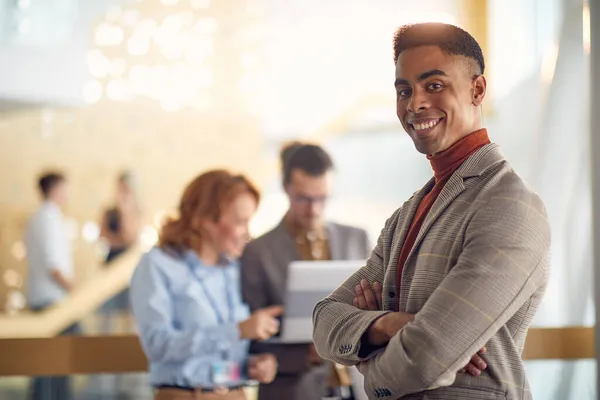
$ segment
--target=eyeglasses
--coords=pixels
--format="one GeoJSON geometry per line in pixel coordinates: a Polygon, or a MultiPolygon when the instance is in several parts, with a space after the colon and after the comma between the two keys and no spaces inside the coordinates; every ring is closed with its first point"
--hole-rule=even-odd
{"type": "Polygon", "coordinates": [[[314,196],[316,197],[301,195],[298,194],[293,196],[293,201],[299,203],[308,205],[317,204],[323,204],[327,201],[328,197],[326,196],[314,196]]]}

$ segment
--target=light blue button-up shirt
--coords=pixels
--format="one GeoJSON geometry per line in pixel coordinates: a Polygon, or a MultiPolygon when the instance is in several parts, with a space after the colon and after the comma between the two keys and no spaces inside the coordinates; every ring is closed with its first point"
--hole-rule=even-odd
{"type": "Polygon", "coordinates": [[[133,311],[139,331],[141,343],[149,361],[150,381],[153,386],[172,385],[191,387],[213,387],[211,368],[215,361],[236,361],[243,365],[247,359],[249,342],[240,338],[238,323],[248,318],[249,310],[242,300],[240,291],[239,264],[231,262],[217,266],[204,266],[194,252],[188,251],[181,257],[159,248],[154,248],[142,257],[133,275],[130,290],[133,311]]]}

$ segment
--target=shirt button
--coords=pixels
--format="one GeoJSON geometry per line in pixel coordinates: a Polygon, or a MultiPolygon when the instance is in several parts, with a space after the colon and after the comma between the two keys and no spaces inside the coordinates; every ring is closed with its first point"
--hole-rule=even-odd
{"type": "Polygon", "coordinates": [[[389,297],[394,298],[396,294],[394,293],[396,292],[390,291],[389,293],[389,297]]]}

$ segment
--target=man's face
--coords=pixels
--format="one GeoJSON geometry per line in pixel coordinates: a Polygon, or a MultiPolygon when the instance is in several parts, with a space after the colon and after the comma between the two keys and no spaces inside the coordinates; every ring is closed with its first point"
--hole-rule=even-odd
{"type": "Polygon", "coordinates": [[[475,78],[474,62],[466,57],[446,54],[437,46],[422,46],[403,51],[396,62],[396,73],[397,115],[405,130],[410,136],[419,152],[430,155],[438,153],[448,148],[465,136],[481,128],[480,107],[485,95],[486,85],[485,78],[480,75],[475,78]]]}
{"type": "Polygon", "coordinates": [[[293,223],[303,229],[310,230],[317,229],[322,223],[323,215],[326,201],[329,195],[330,181],[330,172],[320,176],[311,176],[300,170],[293,170],[291,176],[290,182],[285,185],[285,191],[288,196],[290,204],[287,217],[291,218],[293,223]]]}
{"type": "Polygon", "coordinates": [[[61,207],[67,207],[69,198],[68,193],[68,184],[66,180],[62,180],[55,185],[51,190],[49,196],[50,199],[61,207]]]}

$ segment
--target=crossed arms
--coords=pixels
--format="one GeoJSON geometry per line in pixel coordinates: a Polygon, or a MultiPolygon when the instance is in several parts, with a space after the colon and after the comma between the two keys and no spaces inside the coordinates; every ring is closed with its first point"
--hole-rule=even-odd
{"type": "MultiPolygon", "coordinates": [[[[529,193],[519,193],[516,198],[493,197],[476,211],[466,229],[463,249],[452,269],[414,317],[385,310],[376,311],[362,310],[355,303],[356,288],[364,280],[370,283],[384,282],[390,246],[400,209],[387,221],[377,244],[365,266],[358,271],[329,296],[317,305],[314,312],[314,341],[319,354],[324,358],[346,365],[357,365],[364,375],[367,392],[385,387],[395,399],[409,394],[452,384],[457,374],[492,337],[547,281],[550,229],[541,203],[529,193]],[[382,347],[370,346],[367,339],[375,338],[385,330],[372,331],[391,318],[406,320],[382,347]]],[[[378,339],[386,342],[385,334],[378,339]]]]}

